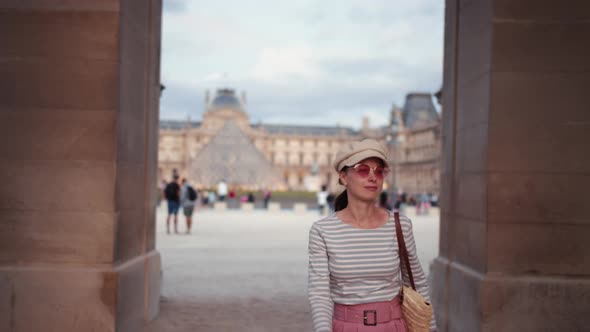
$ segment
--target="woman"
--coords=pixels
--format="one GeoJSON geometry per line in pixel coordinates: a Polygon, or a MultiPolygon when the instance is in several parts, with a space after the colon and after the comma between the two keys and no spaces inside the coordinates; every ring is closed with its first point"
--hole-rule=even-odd
{"type": "MultiPolygon", "coordinates": [[[[377,207],[375,202],[382,190],[383,181],[388,171],[387,153],[385,148],[374,140],[369,139],[343,146],[337,154],[334,162],[334,166],[339,175],[339,182],[347,189],[336,198],[335,207],[336,212],[314,223],[310,230],[309,245],[309,274],[308,295],[312,311],[313,327],[315,332],[328,331],[387,331],[406,332],[405,324],[401,317],[399,295],[402,284],[394,218],[392,213],[385,209],[377,207]]],[[[411,222],[406,216],[399,216],[417,291],[428,299],[429,293],[427,282],[417,257],[411,222]]],[[[405,270],[404,271],[403,284],[410,284],[405,270]]],[[[434,319],[431,323],[431,330],[435,330],[434,319]]]]}

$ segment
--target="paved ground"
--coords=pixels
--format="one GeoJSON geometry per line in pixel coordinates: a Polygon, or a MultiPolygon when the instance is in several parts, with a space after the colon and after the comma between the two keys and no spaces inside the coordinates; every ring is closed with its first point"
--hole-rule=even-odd
{"type": "MultiPolygon", "coordinates": [[[[217,212],[210,210],[195,212],[196,220],[192,235],[165,235],[165,216],[162,209],[158,214],[157,246],[163,258],[163,280],[162,299],[159,317],[149,325],[148,332],[219,331],[310,331],[311,327],[306,293],[307,271],[307,240],[309,228],[318,217],[317,212],[295,214],[289,211],[271,212],[262,211],[242,212],[237,211],[217,212]]],[[[415,235],[419,250],[419,255],[426,273],[430,262],[438,253],[438,211],[433,210],[430,216],[415,217],[409,210],[407,215],[413,219],[415,235]]],[[[180,217],[180,225],[184,226],[184,218],[180,217]]]]}

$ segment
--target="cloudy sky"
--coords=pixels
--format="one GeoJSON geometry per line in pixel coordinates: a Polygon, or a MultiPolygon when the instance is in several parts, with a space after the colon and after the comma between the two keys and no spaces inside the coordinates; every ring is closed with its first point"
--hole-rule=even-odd
{"type": "Polygon", "coordinates": [[[227,86],[247,93],[247,109],[251,122],[290,124],[360,126],[363,115],[369,115],[372,125],[386,125],[391,104],[403,105],[405,93],[413,91],[436,92],[442,84],[442,70],[444,1],[440,0],[237,0],[212,1],[192,0],[164,0],[162,42],[162,81],[166,87],[161,100],[161,119],[202,119],[205,91],[227,86]]]}

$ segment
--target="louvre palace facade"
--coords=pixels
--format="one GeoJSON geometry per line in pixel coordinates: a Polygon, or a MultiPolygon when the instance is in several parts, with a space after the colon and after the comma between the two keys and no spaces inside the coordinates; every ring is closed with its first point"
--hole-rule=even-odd
{"type": "Polygon", "coordinates": [[[212,99],[207,92],[205,99],[206,107],[201,122],[160,120],[159,149],[159,180],[169,180],[174,171],[187,178],[198,188],[210,188],[223,179],[231,186],[256,190],[266,188],[274,190],[318,190],[324,183],[332,190],[338,190],[337,177],[331,165],[339,146],[348,142],[365,138],[372,138],[382,142],[388,146],[393,161],[392,172],[386,186],[410,193],[428,192],[439,193],[440,115],[436,112],[430,94],[418,93],[408,94],[403,108],[394,107],[390,112],[390,122],[388,126],[370,127],[368,118],[364,118],[362,128],[358,130],[337,126],[310,126],[250,123],[246,108],[245,96],[238,97],[233,89],[218,89],[212,99]]]}

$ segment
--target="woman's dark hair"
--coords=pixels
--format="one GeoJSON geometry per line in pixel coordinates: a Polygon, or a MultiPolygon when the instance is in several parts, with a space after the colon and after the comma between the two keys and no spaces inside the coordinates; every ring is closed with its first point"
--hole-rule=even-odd
{"type": "MultiPolygon", "coordinates": [[[[335,199],[334,204],[334,211],[336,212],[342,210],[346,208],[348,204],[348,201],[347,190],[344,190],[343,192],[338,195],[335,199]]],[[[340,172],[345,171],[350,167],[346,166],[340,172]]],[[[343,184],[339,178],[338,182],[340,185],[344,185],[343,184]]]]}
{"type": "Polygon", "coordinates": [[[335,211],[339,211],[342,210],[347,207],[348,203],[347,190],[345,190],[335,198],[334,209],[335,211]]]}

